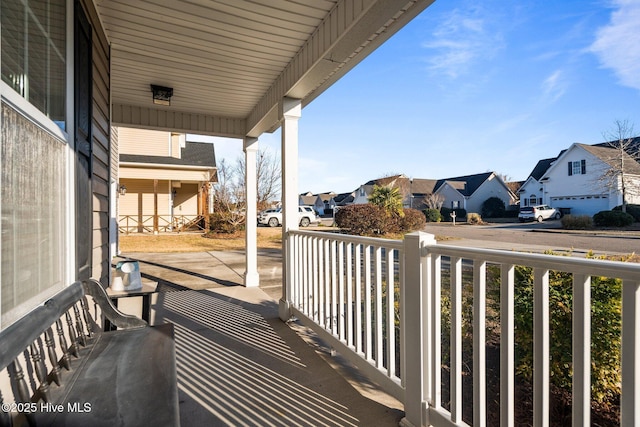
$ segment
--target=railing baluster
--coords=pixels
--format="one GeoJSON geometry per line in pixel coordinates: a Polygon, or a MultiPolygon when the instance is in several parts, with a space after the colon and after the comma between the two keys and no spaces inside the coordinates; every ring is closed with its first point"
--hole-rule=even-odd
{"type": "Polygon", "coordinates": [[[486,425],[486,330],[486,262],[474,259],[473,266],[473,372],[474,418],[473,427],[481,427],[486,425]]]}
{"type": "Polygon", "coordinates": [[[442,257],[438,254],[432,254],[433,261],[432,274],[432,290],[431,305],[432,309],[431,324],[431,328],[432,364],[430,368],[432,378],[430,382],[431,386],[431,391],[432,407],[440,408],[442,403],[442,382],[441,378],[442,352],[442,315],[441,311],[442,303],[442,264],[442,257]]]}
{"type": "Polygon", "coordinates": [[[53,330],[50,326],[45,332],[45,342],[47,349],[49,360],[52,367],[51,376],[55,383],[59,386],[60,384],[60,369],[55,348],[55,343],[53,330]]]}
{"type": "Polygon", "coordinates": [[[347,291],[346,302],[346,338],[348,346],[353,346],[354,341],[353,336],[353,325],[354,327],[353,316],[354,311],[353,308],[353,270],[354,266],[352,253],[354,246],[352,243],[346,243],[346,265],[347,285],[346,293],[347,291]]]}
{"type": "Polygon", "coordinates": [[[341,341],[345,340],[346,325],[345,322],[345,264],[344,244],[341,242],[337,242],[338,253],[337,256],[338,278],[338,307],[336,315],[338,323],[338,336],[341,341]]]}
{"type": "Polygon", "coordinates": [[[75,317],[76,323],[75,321],[75,326],[77,331],[77,335],[79,344],[85,347],[87,343],[81,314],[77,304],[73,304],[73,309],[75,317]]]}
{"type": "Polygon", "coordinates": [[[458,257],[450,257],[450,286],[451,316],[450,329],[451,333],[450,344],[450,358],[451,362],[450,381],[451,421],[454,423],[460,423],[462,419],[462,259],[458,257]]]}
{"type": "Polygon", "coordinates": [[[312,238],[312,274],[313,292],[312,318],[318,323],[320,322],[318,314],[319,308],[319,298],[320,294],[319,287],[319,271],[318,273],[319,265],[318,254],[319,238],[312,238]]]}
{"type": "Polygon", "coordinates": [[[372,360],[372,308],[372,301],[371,288],[372,284],[371,275],[371,246],[365,244],[364,251],[364,288],[365,293],[364,302],[365,317],[364,322],[364,332],[365,358],[368,360],[372,360]]]}
{"type": "Polygon", "coordinates": [[[355,260],[354,264],[355,270],[355,308],[356,312],[355,317],[355,345],[357,353],[364,353],[362,330],[363,332],[362,311],[362,255],[361,253],[362,245],[358,243],[355,246],[355,260]]]}
{"type": "Polygon", "coordinates": [[[62,353],[62,358],[61,362],[63,367],[67,370],[70,370],[70,363],[69,348],[67,344],[66,338],[64,334],[63,325],[61,319],[57,319],[56,322],[56,329],[58,337],[59,343],[62,353]]]}
{"type": "Polygon", "coordinates": [[[328,290],[326,275],[327,259],[326,261],[327,253],[326,246],[329,242],[325,239],[318,239],[317,246],[317,251],[318,263],[317,267],[318,271],[318,287],[317,298],[318,324],[326,329],[328,325],[327,319],[328,313],[326,305],[328,304],[328,298],[326,298],[327,288],[328,290]]]}
{"type": "Polygon", "coordinates": [[[14,390],[16,402],[20,402],[25,403],[30,401],[30,394],[28,385],[25,376],[23,369],[18,359],[14,359],[12,363],[9,366],[8,373],[14,387],[14,390]]]}
{"type": "Polygon", "coordinates": [[[514,396],[515,390],[514,385],[515,377],[515,348],[514,333],[515,329],[514,316],[514,303],[515,299],[514,288],[514,266],[509,264],[501,264],[500,316],[500,406],[501,410],[500,419],[500,423],[501,427],[514,427],[515,419],[515,400],[514,396]]]}
{"type": "Polygon", "coordinates": [[[640,426],[640,340],[638,336],[640,329],[640,281],[634,280],[624,280],[622,294],[622,363],[621,418],[621,426],[640,426]]]}
{"type": "Polygon", "coordinates": [[[395,292],[394,257],[394,250],[387,248],[386,259],[386,269],[387,287],[386,285],[387,299],[386,303],[387,307],[386,314],[387,320],[386,324],[387,334],[386,340],[387,350],[387,374],[390,378],[396,376],[396,364],[395,358],[396,354],[395,350],[396,342],[395,317],[395,292]]]}
{"type": "Polygon", "coordinates": [[[572,335],[573,341],[572,355],[573,371],[572,423],[576,426],[590,426],[591,392],[590,370],[591,358],[591,277],[583,274],[573,274],[573,281],[572,335]]]}
{"type": "Polygon", "coordinates": [[[41,346],[41,341],[39,340],[30,344],[29,349],[32,361],[35,369],[36,377],[38,381],[38,385],[37,388],[42,399],[46,402],[50,402],[49,389],[49,384],[47,380],[47,372],[45,364],[44,357],[41,346]]]}
{"type": "Polygon", "coordinates": [[[333,241],[330,247],[330,254],[333,266],[329,267],[330,271],[330,290],[331,312],[331,332],[334,336],[338,336],[337,330],[338,326],[337,311],[337,270],[336,266],[337,258],[337,243],[333,241]]]}
{"type": "Polygon", "coordinates": [[[69,347],[69,352],[76,357],[78,357],[79,346],[78,345],[78,339],[72,320],[70,313],[67,311],[65,314],[65,318],[67,323],[67,327],[70,338],[71,345],[69,347]]]}
{"type": "Polygon", "coordinates": [[[382,307],[382,249],[380,246],[376,246],[374,251],[375,259],[374,265],[375,269],[375,347],[376,368],[383,369],[383,325],[382,316],[383,312],[382,307]]]}
{"type": "Polygon", "coordinates": [[[534,351],[533,369],[534,383],[534,425],[541,427],[549,427],[549,270],[541,268],[534,268],[534,341],[533,345],[534,351]]]}

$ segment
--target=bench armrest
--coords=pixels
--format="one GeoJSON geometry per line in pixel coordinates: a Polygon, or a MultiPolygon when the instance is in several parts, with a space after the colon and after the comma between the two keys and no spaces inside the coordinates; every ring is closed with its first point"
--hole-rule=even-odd
{"type": "Polygon", "coordinates": [[[95,300],[105,316],[112,324],[121,329],[134,329],[148,326],[147,322],[135,316],[124,314],[115,307],[106,292],[101,283],[93,279],[89,279],[82,282],[83,288],[86,295],[90,295],[95,300]]]}

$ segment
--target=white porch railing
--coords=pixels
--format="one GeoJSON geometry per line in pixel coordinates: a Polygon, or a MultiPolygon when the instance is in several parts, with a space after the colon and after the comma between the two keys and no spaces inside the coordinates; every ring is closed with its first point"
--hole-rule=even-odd
{"type": "Polygon", "coordinates": [[[487,426],[487,376],[486,359],[487,267],[499,268],[500,368],[500,426],[515,426],[515,408],[514,271],[517,265],[533,268],[533,426],[549,426],[550,413],[549,272],[566,272],[573,277],[572,342],[572,421],[574,426],[590,426],[591,404],[591,277],[618,278],[622,280],[622,301],[621,426],[640,426],[640,339],[635,336],[640,327],[640,268],[638,264],[549,255],[438,245],[432,235],[413,233],[398,241],[304,231],[293,231],[288,234],[287,246],[293,265],[290,271],[292,313],[383,388],[404,403],[406,416],[402,425],[463,426],[463,409],[472,404],[474,426],[487,426]],[[473,342],[473,397],[463,401],[463,345],[462,340],[463,282],[472,282],[473,342]],[[448,339],[442,335],[442,277],[449,282],[450,316],[444,320],[450,325],[448,362],[449,378],[442,379],[442,343],[448,339]],[[448,383],[448,399],[443,405],[443,383],[448,383]]]}

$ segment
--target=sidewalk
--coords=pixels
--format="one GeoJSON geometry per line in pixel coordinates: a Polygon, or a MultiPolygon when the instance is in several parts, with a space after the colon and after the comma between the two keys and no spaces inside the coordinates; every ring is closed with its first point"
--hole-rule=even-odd
{"type": "MultiPolygon", "coordinates": [[[[377,390],[377,386],[362,377],[339,356],[331,356],[331,351],[310,331],[294,322],[284,323],[278,317],[278,302],[281,292],[281,257],[278,251],[259,251],[260,288],[241,287],[244,268],[244,253],[239,251],[179,254],[124,254],[129,258],[139,260],[143,277],[159,282],[159,291],[152,299],[151,324],[170,322],[175,324],[181,421],[184,426],[295,425],[397,426],[404,414],[402,404],[377,390]]],[[[120,301],[120,307],[128,313],[140,315],[140,303],[136,297],[120,301]]]]}

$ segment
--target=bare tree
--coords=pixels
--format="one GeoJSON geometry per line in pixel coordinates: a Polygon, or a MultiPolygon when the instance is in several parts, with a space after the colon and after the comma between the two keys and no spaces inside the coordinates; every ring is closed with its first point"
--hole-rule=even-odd
{"type": "MultiPolygon", "coordinates": [[[[281,172],[280,163],[277,157],[269,151],[262,150],[258,150],[256,162],[258,187],[257,190],[257,201],[258,209],[262,209],[266,208],[269,202],[279,197],[280,193],[281,177],[281,172]]],[[[239,179],[243,184],[245,179],[245,158],[242,156],[237,159],[235,171],[239,179]]]]}
{"type": "Polygon", "coordinates": [[[426,195],[423,200],[424,204],[430,209],[435,209],[440,210],[445,200],[445,197],[441,194],[436,194],[432,193],[427,195],[426,195]]]}
{"type": "Polygon", "coordinates": [[[602,173],[598,178],[599,183],[609,190],[621,189],[622,195],[622,211],[625,212],[629,197],[640,193],[640,189],[636,180],[632,180],[629,175],[634,171],[638,171],[639,167],[638,162],[640,156],[637,138],[634,137],[634,132],[633,125],[626,120],[616,120],[611,130],[604,133],[605,145],[614,150],[608,150],[611,154],[604,159],[608,166],[604,169],[602,173]]]}
{"type": "Polygon", "coordinates": [[[225,221],[235,228],[243,224],[245,220],[245,198],[244,183],[238,180],[237,172],[223,159],[217,164],[217,174],[218,182],[213,186],[214,204],[214,212],[223,216],[225,221]]]}

